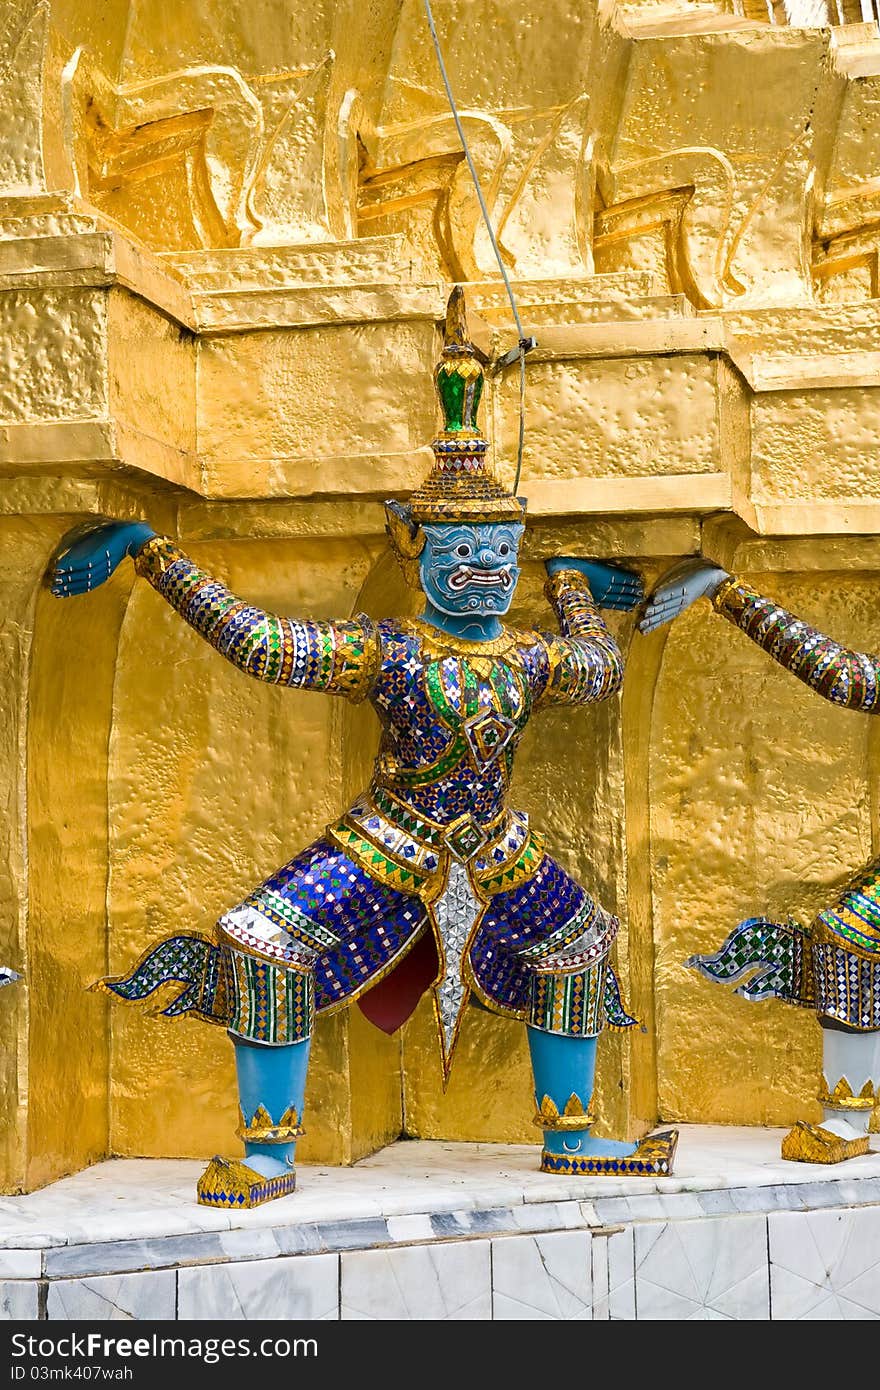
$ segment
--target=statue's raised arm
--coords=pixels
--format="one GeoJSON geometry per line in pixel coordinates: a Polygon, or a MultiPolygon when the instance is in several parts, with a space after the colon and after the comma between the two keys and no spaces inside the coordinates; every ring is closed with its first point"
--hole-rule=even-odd
{"type": "MultiPolygon", "coordinates": [[[[823,1078],[818,1097],[824,1112],[821,1126],[799,1120],[782,1142],[783,1158],[832,1164],[867,1153],[869,1146],[869,1126],[880,1097],[880,859],[875,859],[852,876],[843,877],[837,892],[807,928],[791,917],[781,923],[760,915],[743,919],[716,951],[694,954],[685,963],[713,981],[737,985],[736,992],[752,1002],[775,998],[815,1011],[823,1031],[823,1078]]],[[[681,562],[660,579],[639,622],[640,631],[649,632],[674,618],[702,596],[709,598],[716,612],[738,628],[775,661],[826,700],[847,709],[871,713],[880,710],[880,658],[844,647],[712,562],[699,557],[681,562]]]]}
{"type": "Polygon", "coordinates": [[[852,709],[874,713],[880,708],[880,657],[848,649],[792,614],[739,579],[729,576],[718,589],[712,599],[714,609],[742,631],[779,664],[830,702],[852,709]]]}
{"type": "Polygon", "coordinates": [[[155,534],[146,523],[103,523],[79,538],[55,560],[51,590],[60,598],[87,593],[105,581],[127,555],[133,558],[136,569],[193,629],[242,672],[267,683],[344,695],[356,700],[366,697],[378,661],[378,646],[374,626],[366,617],[337,621],[297,620],[268,612],[237,597],[223,583],[199,567],[169,538],[155,534]]]}
{"type": "Polygon", "coordinates": [[[682,561],[665,574],[654,589],[638,626],[645,634],[672,620],[702,596],[709,598],[716,612],[737,627],[776,662],[828,701],[850,709],[873,713],[880,709],[880,657],[846,648],[712,562],[702,558],[682,561]]]}
{"type": "Polygon", "coordinates": [[[598,561],[559,557],[546,561],[548,576],[544,591],[558,618],[560,636],[546,636],[549,662],[548,679],[541,696],[543,704],[583,704],[601,700],[617,692],[622,682],[624,666],[620,648],[601,617],[597,605],[625,610],[635,607],[643,596],[641,577],[632,572],[598,561]]]}

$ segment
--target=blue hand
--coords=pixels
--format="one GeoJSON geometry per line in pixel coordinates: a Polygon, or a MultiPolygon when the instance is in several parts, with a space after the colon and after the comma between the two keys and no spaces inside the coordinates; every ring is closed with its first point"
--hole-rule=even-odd
{"type": "Polygon", "coordinates": [[[672,620],[703,596],[711,598],[730,575],[724,569],[701,557],[696,557],[679,562],[662,576],[651,595],[638,625],[639,630],[646,634],[672,620]]]}
{"type": "Polygon", "coordinates": [[[155,533],[147,523],[109,522],[98,524],[67,547],[53,560],[51,586],[54,596],[66,597],[89,592],[107,580],[126,556],[134,556],[155,533]]]}
{"type": "Polygon", "coordinates": [[[637,607],[644,597],[644,590],[641,578],[637,573],[618,565],[596,560],[568,557],[555,557],[544,562],[549,575],[565,569],[576,570],[587,578],[594,601],[599,607],[627,611],[637,607]]]}

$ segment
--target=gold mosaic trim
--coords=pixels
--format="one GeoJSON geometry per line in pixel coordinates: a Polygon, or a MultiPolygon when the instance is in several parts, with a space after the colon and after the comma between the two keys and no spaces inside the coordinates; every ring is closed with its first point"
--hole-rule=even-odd
{"type": "Polygon", "coordinates": [[[268,1201],[293,1193],[296,1186],[296,1175],[295,1170],[271,1178],[265,1177],[239,1160],[228,1160],[215,1156],[197,1182],[197,1202],[202,1205],[236,1210],[251,1209],[268,1201]]]}
{"type": "MultiPolygon", "coordinates": [[[[821,913],[811,924],[809,931],[814,947],[826,947],[845,952],[862,960],[876,964],[878,960],[878,947],[864,946],[841,933],[833,930],[822,918],[821,913]]],[[[854,916],[847,909],[836,906],[831,910],[844,919],[848,916],[854,916]]],[[[832,963],[826,968],[830,981],[837,974],[832,963]]],[[[874,1024],[867,1026],[867,1031],[874,1031],[874,1024]]],[[[858,928],[864,931],[864,922],[858,928]]],[[[854,918],[855,923],[859,924],[859,918],[854,918]]]]}
{"type": "Polygon", "coordinates": [[[244,1112],[240,1111],[240,1124],[236,1131],[237,1136],[243,1141],[253,1143],[286,1143],[294,1140],[306,1133],[301,1125],[297,1110],[291,1106],[286,1110],[277,1124],[273,1121],[266,1107],[260,1104],[254,1113],[250,1122],[247,1122],[244,1112]]]}
{"type": "Polygon", "coordinates": [[[873,1088],[871,1080],[867,1080],[858,1095],[854,1093],[847,1079],[843,1077],[837,1082],[833,1089],[829,1088],[827,1081],[823,1074],[822,1085],[818,1098],[820,1104],[830,1109],[859,1112],[872,1111],[877,1103],[878,1097],[873,1088]]]}
{"type": "Polygon", "coordinates": [[[726,611],[725,604],[735,590],[739,590],[739,608],[742,608],[743,591],[745,587],[748,594],[757,596],[754,590],[749,589],[734,575],[723,581],[710,600],[715,611],[721,613],[726,611]]]}
{"type": "Polygon", "coordinates": [[[436,660],[451,656],[474,657],[504,655],[514,650],[526,640],[524,634],[505,627],[500,636],[494,639],[483,641],[471,641],[450,636],[423,620],[413,618],[400,623],[401,630],[419,638],[424,655],[430,660],[436,660]]]}
{"type": "Polygon", "coordinates": [[[781,1155],[784,1160],[814,1163],[833,1164],[866,1154],[869,1150],[869,1139],[867,1134],[854,1140],[847,1140],[820,1126],[813,1125],[799,1120],[782,1141],[781,1155]]]}
{"type": "Polygon", "coordinates": [[[586,1107],[576,1094],[572,1092],[561,1113],[556,1104],[548,1094],[544,1096],[533,1119],[533,1124],[544,1131],[570,1131],[588,1129],[596,1120],[592,1099],[586,1107]]]}
{"type": "Polygon", "coordinates": [[[591,599],[592,595],[587,577],[577,569],[564,569],[557,571],[546,579],[544,586],[544,593],[551,606],[555,607],[560,597],[568,591],[574,590],[591,599]]]}
{"type": "Polygon", "coordinates": [[[484,892],[490,895],[495,893],[512,889],[534,876],[545,854],[545,844],[536,833],[530,833],[518,852],[509,860],[500,866],[495,866],[474,876],[484,892]]]}
{"type": "Polygon", "coordinates": [[[546,1149],[542,1149],[541,1172],[578,1176],[668,1176],[672,1172],[678,1137],[678,1130],[670,1130],[648,1136],[642,1140],[631,1155],[616,1157],[592,1154],[577,1155],[555,1154],[546,1149]]]}
{"type": "Polygon", "coordinates": [[[134,559],[134,567],[137,574],[148,579],[160,577],[173,563],[185,557],[183,551],[166,536],[154,535],[140,549],[134,559]]]}
{"type": "Polygon", "coordinates": [[[350,857],[356,862],[375,880],[389,885],[405,893],[419,896],[428,885],[430,876],[428,872],[398,863],[387,850],[381,850],[369,840],[342,821],[327,827],[326,834],[350,857]]]}

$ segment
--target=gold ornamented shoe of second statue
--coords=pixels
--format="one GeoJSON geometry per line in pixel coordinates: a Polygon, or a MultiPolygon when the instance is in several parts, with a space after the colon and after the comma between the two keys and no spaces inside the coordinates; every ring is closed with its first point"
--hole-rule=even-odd
{"type": "Polygon", "coordinates": [[[649,1135],[642,1139],[632,1154],[614,1157],[595,1154],[572,1155],[552,1153],[545,1148],[542,1152],[541,1171],[561,1174],[591,1176],[667,1176],[671,1174],[679,1131],[674,1129],[649,1135]]]}
{"type": "Polygon", "coordinates": [[[810,1163],[833,1164],[869,1153],[869,1135],[863,1135],[849,1140],[822,1126],[813,1125],[803,1121],[797,1121],[790,1132],[782,1139],[781,1154],[783,1159],[810,1163]]]}
{"type": "Polygon", "coordinates": [[[264,1176],[240,1160],[228,1160],[215,1155],[199,1179],[197,1185],[197,1200],[199,1204],[227,1209],[250,1209],[274,1199],[294,1192],[296,1184],[295,1169],[273,1177],[264,1176]]]}

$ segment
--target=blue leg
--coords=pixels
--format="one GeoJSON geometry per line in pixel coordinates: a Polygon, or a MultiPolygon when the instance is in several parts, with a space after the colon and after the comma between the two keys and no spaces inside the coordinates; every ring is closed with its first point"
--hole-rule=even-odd
{"type": "Polygon", "coordinates": [[[547,1118],[548,1126],[544,1131],[545,1154],[557,1155],[561,1158],[599,1156],[614,1158],[628,1156],[635,1152],[638,1145],[591,1136],[587,1112],[593,1095],[598,1037],[562,1036],[527,1024],[527,1029],[538,1110],[547,1118]],[[577,1126],[578,1110],[585,1122],[577,1126]],[[572,1113],[565,1114],[566,1105],[572,1113]]]}
{"type": "Polygon", "coordinates": [[[313,975],[276,966],[243,952],[222,947],[226,982],[231,992],[229,1035],[235,1050],[241,1120],[237,1133],[245,1145],[245,1160],[231,1160],[215,1155],[197,1182],[197,1199],[200,1204],[228,1209],[247,1209],[294,1192],[296,1181],[294,1161],[296,1140],[303,1132],[301,1124],[309,1057],[313,1002],[313,975]]]}
{"type": "Polygon", "coordinates": [[[240,1107],[243,1119],[239,1134],[244,1142],[247,1165],[265,1177],[274,1177],[289,1173],[294,1165],[296,1138],[300,1134],[311,1039],[307,1038],[296,1043],[273,1045],[250,1042],[231,1033],[235,1051],[240,1107]]]}

